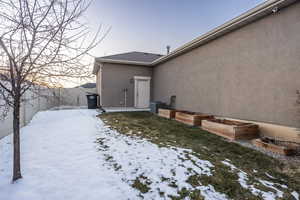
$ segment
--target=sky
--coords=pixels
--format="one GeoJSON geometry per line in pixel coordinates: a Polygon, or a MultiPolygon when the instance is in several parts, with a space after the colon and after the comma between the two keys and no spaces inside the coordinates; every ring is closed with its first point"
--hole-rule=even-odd
{"type": "MultiPolygon", "coordinates": [[[[133,51],[137,51],[160,54],[167,54],[166,46],[170,46],[172,51],[190,41],[236,17],[266,0],[92,0],[92,2],[82,19],[91,29],[90,38],[94,36],[101,25],[100,39],[109,29],[108,34],[100,44],[90,52],[93,57],[89,57],[90,69],[92,72],[94,57],[98,57],[133,51]]],[[[63,83],[65,87],[72,87],[80,85],[86,82],[95,82],[95,78],[87,80],[75,80],[63,83]]]]}
{"type": "Polygon", "coordinates": [[[110,31],[104,39],[91,53],[96,57],[133,51],[138,51],[162,54],[166,54],[166,46],[171,45],[171,51],[199,36],[256,6],[265,0],[94,0],[86,13],[85,17],[95,33],[97,29],[102,24],[102,34],[111,27],[110,31]]]}

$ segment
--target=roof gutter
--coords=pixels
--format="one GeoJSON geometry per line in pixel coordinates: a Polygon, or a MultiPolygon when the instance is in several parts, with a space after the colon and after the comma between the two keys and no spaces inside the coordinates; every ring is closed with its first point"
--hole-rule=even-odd
{"type": "Polygon", "coordinates": [[[100,67],[100,63],[106,63],[123,64],[131,65],[142,66],[151,66],[151,62],[142,62],[134,61],[118,60],[110,59],[96,58],[95,61],[93,70],[93,74],[97,74],[98,71],[100,67]]]}
{"type": "Polygon", "coordinates": [[[96,58],[97,63],[98,62],[105,63],[110,63],[125,64],[136,65],[151,66],[151,62],[147,62],[131,61],[122,60],[108,59],[96,58]]]}
{"type": "Polygon", "coordinates": [[[152,66],[159,64],[179,55],[208,42],[221,36],[242,26],[250,23],[271,13],[272,13],[272,11],[275,7],[280,8],[284,7],[297,1],[298,0],[268,0],[245,13],[216,28],[209,32],[201,36],[182,46],[174,50],[174,51],[167,55],[160,58],[159,58],[151,63],[152,66]]]}

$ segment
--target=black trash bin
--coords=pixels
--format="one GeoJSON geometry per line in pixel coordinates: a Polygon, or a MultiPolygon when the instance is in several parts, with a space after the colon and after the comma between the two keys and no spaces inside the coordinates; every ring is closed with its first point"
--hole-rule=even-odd
{"type": "Polygon", "coordinates": [[[98,94],[87,94],[89,95],[85,95],[87,96],[88,108],[89,109],[95,109],[97,108],[97,104],[98,94]]]}

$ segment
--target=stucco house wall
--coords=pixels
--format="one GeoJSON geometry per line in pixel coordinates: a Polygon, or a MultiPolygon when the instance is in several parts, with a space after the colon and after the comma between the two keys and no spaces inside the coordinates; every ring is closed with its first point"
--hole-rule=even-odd
{"type": "Polygon", "coordinates": [[[280,11],[225,35],[193,50],[154,67],[153,72],[153,99],[168,102],[171,95],[176,95],[176,108],[183,109],[240,119],[274,123],[289,126],[300,127],[300,115],[295,105],[296,97],[296,90],[300,88],[300,3],[281,10],[280,11]]]}
{"type": "Polygon", "coordinates": [[[97,82],[98,91],[102,90],[101,91],[101,101],[102,106],[107,107],[112,107],[125,106],[125,98],[124,89],[126,88],[128,89],[126,101],[126,107],[134,107],[134,79],[133,81],[134,76],[145,76],[152,77],[152,68],[143,66],[131,65],[117,64],[103,63],[101,68],[98,72],[98,79],[102,81],[97,82]]]}

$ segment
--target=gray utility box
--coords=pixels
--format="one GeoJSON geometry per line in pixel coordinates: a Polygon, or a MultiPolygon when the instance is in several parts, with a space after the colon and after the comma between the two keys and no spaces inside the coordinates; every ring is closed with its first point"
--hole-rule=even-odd
{"type": "Polygon", "coordinates": [[[150,112],[154,113],[158,113],[158,109],[161,108],[168,108],[168,107],[165,103],[157,101],[153,102],[150,102],[150,112]]]}

